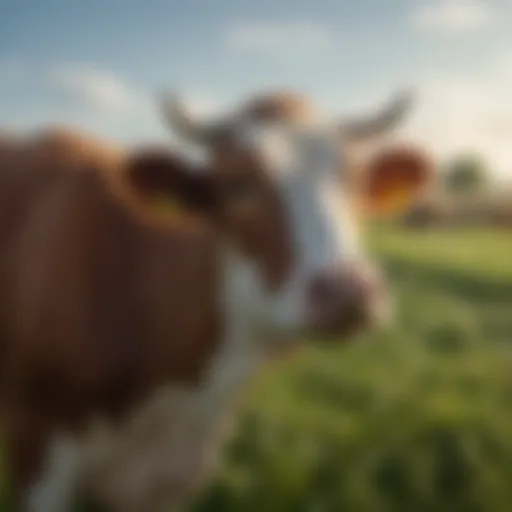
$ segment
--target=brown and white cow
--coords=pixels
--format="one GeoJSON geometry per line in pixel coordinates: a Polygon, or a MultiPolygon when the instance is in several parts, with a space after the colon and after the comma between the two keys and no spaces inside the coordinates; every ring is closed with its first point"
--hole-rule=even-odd
{"type": "Polygon", "coordinates": [[[306,101],[293,94],[270,94],[255,98],[216,127],[199,126],[176,104],[165,103],[165,116],[179,133],[207,148],[209,163],[198,165],[162,149],[121,150],[70,130],[48,130],[31,137],[5,140],[0,147],[0,387],[2,432],[13,483],[15,509],[43,512],[68,512],[79,495],[89,495],[112,511],[145,512],[183,509],[210,469],[224,433],[224,424],[235,397],[259,366],[307,331],[343,338],[380,318],[388,305],[384,285],[360,248],[354,216],[359,205],[381,209],[396,190],[411,198],[425,184],[427,168],[414,152],[387,153],[354,175],[348,173],[343,147],[352,138],[379,136],[397,123],[406,109],[403,98],[372,120],[334,127],[317,121],[306,101]]]}

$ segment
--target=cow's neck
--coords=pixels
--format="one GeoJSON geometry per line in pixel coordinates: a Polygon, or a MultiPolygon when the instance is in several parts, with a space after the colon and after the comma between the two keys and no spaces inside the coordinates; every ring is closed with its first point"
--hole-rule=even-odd
{"type": "Polygon", "coordinates": [[[60,503],[70,498],[70,494],[60,495],[55,483],[61,483],[64,474],[68,479],[68,493],[85,478],[93,493],[123,511],[143,499],[152,498],[150,484],[157,478],[164,478],[171,498],[176,499],[172,493],[184,485],[193,485],[211,470],[220,453],[220,448],[231,430],[235,399],[270,353],[264,337],[257,327],[257,312],[265,303],[265,294],[259,286],[258,274],[250,263],[231,249],[225,249],[219,262],[220,278],[219,297],[224,323],[223,336],[200,382],[193,385],[170,383],[157,390],[143,403],[138,405],[123,425],[115,426],[100,419],[92,418],[86,433],[63,450],[66,459],[59,453],[62,438],[57,432],[49,449],[56,458],[56,467],[52,467],[53,459],[49,459],[46,475],[33,488],[32,495],[35,505],[45,499],[51,506],[44,510],[67,510],[66,506],[56,509],[52,492],[56,492],[60,503]]]}
{"type": "Polygon", "coordinates": [[[214,406],[227,405],[232,397],[254,374],[270,355],[263,332],[259,325],[258,319],[265,302],[265,292],[261,285],[259,274],[255,265],[232,247],[226,244],[221,252],[220,271],[221,278],[219,291],[223,320],[223,338],[209,368],[206,379],[208,401],[214,406]]]}

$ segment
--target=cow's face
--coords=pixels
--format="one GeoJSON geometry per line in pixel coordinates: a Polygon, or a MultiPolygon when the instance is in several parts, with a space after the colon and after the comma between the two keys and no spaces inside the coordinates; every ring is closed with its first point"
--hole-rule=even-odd
{"type": "MultiPolygon", "coordinates": [[[[284,115],[256,115],[253,107],[247,110],[213,133],[208,133],[211,167],[206,174],[190,174],[189,189],[195,192],[188,202],[214,218],[229,245],[246,263],[248,272],[255,274],[255,287],[249,300],[254,306],[255,320],[271,332],[295,332],[299,330],[311,330],[340,335],[383,317],[387,309],[386,291],[376,269],[365,258],[357,232],[357,218],[361,205],[373,207],[397,187],[411,195],[422,185],[425,169],[412,154],[400,161],[393,158],[374,163],[355,175],[351,172],[339,127],[318,123],[299,123],[284,115]]],[[[361,133],[363,124],[356,126],[361,133]]]]}
{"type": "Polygon", "coordinates": [[[335,130],[322,127],[298,126],[282,121],[274,122],[248,120],[239,124],[222,140],[213,147],[213,171],[221,198],[220,209],[225,228],[233,245],[258,267],[261,284],[261,291],[253,296],[254,306],[266,327],[286,330],[311,326],[345,330],[355,319],[352,307],[362,307],[376,309],[377,297],[349,297],[354,291],[350,279],[358,279],[361,256],[353,207],[350,203],[344,157],[338,134],[335,130]],[[359,305],[347,304],[353,300],[362,301],[359,305]]]}

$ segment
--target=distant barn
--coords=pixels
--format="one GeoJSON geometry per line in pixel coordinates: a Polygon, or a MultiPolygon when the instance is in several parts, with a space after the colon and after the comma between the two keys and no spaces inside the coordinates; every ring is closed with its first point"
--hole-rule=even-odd
{"type": "Polygon", "coordinates": [[[402,222],[405,227],[415,229],[421,229],[432,227],[479,226],[512,227],[512,188],[506,187],[500,189],[496,188],[479,194],[457,197],[439,193],[430,195],[421,199],[403,215],[402,222]]]}

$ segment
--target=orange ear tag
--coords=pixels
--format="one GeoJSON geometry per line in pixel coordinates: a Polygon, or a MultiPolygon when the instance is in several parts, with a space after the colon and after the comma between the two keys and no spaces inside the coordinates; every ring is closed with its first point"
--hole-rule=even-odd
{"type": "Polygon", "coordinates": [[[412,196],[410,188],[402,185],[403,186],[390,187],[390,189],[380,193],[380,197],[374,199],[376,205],[376,209],[392,213],[394,213],[405,208],[411,200],[412,196]]]}

